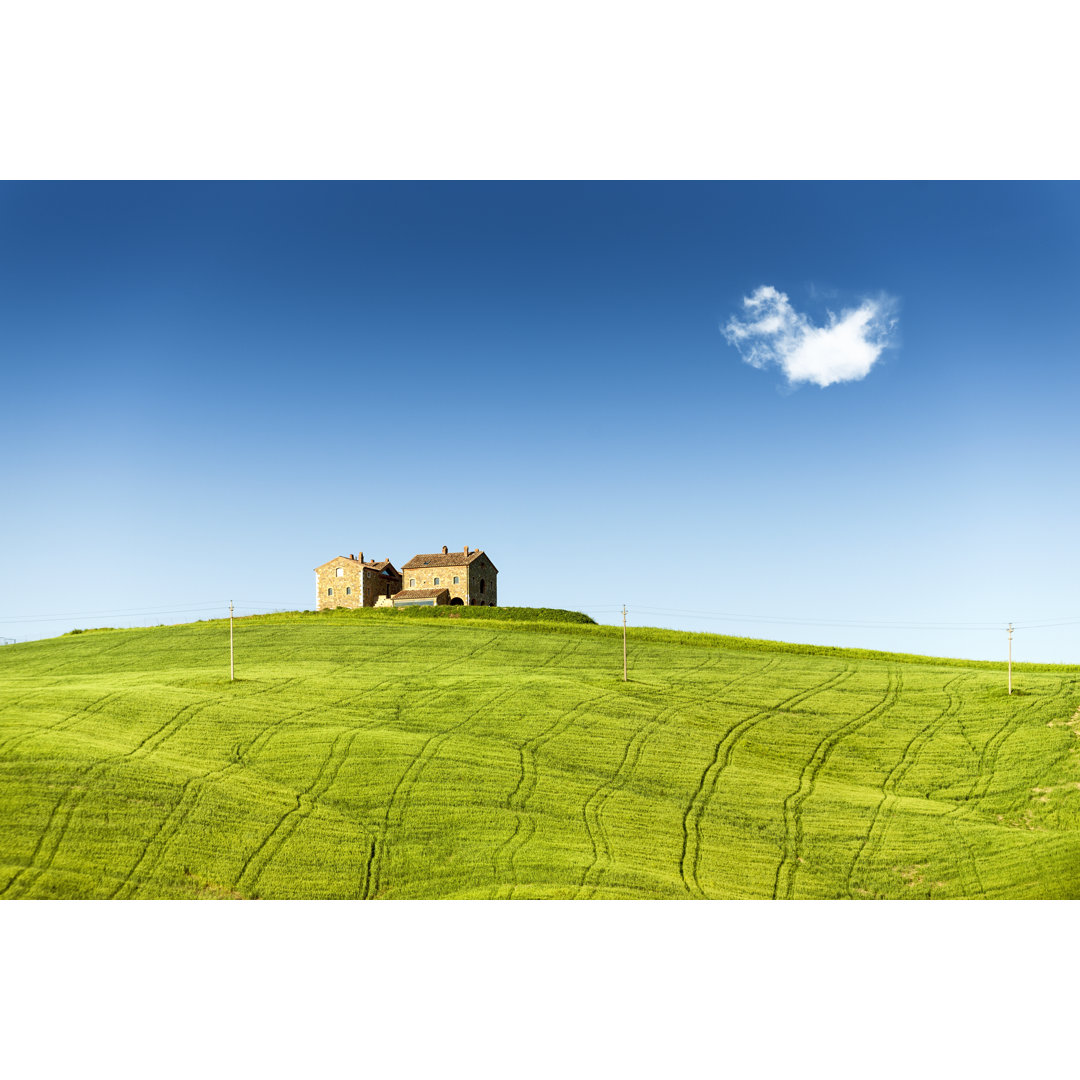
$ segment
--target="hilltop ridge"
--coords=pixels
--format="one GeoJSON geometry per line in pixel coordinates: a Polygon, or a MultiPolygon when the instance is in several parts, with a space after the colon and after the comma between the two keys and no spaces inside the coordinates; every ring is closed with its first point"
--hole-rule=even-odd
{"type": "MultiPolygon", "coordinates": [[[[586,632],[601,637],[622,635],[622,625],[600,624],[587,614],[573,610],[530,607],[433,607],[393,609],[377,608],[280,611],[235,617],[236,625],[255,625],[265,623],[303,623],[309,620],[392,620],[401,619],[434,620],[496,621],[508,627],[519,622],[531,627],[540,622],[553,632],[586,632]]],[[[796,654],[977,668],[996,671],[1007,671],[1007,660],[981,660],[861,648],[743,637],[706,631],[678,630],[631,624],[628,631],[630,641],[681,644],[736,650],[773,651],[796,654]]],[[[38,640],[58,640],[72,635],[118,630],[160,629],[168,627],[228,625],[228,616],[189,623],[163,624],[156,627],[100,627],[72,630],[55,638],[38,640]]],[[[1080,665],[1026,661],[1013,661],[1013,672],[1080,672],[1080,665]]]]}

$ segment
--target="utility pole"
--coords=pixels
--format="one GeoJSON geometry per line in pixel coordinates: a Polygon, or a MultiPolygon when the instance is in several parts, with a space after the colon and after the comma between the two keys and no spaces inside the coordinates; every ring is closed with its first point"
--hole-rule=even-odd
{"type": "Polygon", "coordinates": [[[626,607],[624,603],[622,610],[623,628],[623,655],[624,681],[627,681],[627,653],[626,630],[626,607]]]}
{"type": "Polygon", "coordinates": [[[1011,659],[1013,626],[1010,620],[1008,628],[1008,692],[1010,696],[1012,692],[1012,680],[1011,671],[1012,657],[1011,659]]]}
{"type": "Polygon", "coordinates": [[[230,681],[234,681],[234,660],[233,637],[233,616],[234,606],[232,601],[230,601],[230,681]]]}

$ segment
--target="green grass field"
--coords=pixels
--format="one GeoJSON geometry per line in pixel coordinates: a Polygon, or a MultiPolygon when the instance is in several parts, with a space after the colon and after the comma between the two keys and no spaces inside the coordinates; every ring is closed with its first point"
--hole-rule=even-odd
{"type": "Polygon", "coordinates": [[[1002,665],[941,661],[660,631],[630,631],[630,682],[622,682],[620,633],[549,612],[538,622],[524,612],[476,617],[375,612],[277,615],[236,621],[237,682],[228,682],[228,623],[214,622],[140,630],[97,631],[0,648],[0,894],[5,898],[316,898],[1080,897],[1080,668],[1017,666],[1010,698],[1002,665]]]}

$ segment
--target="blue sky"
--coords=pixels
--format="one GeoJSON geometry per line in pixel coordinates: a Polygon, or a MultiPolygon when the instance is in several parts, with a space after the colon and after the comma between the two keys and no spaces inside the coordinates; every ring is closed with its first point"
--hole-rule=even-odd
{"type": "Polygon", "coordinates": [[[0,635],[22,639],[84,626],[152,623],[218,614],[232,597],[242,611],[314,606],[314,566],[337,554],[389,555],[398,566],[419,551],[482,546],[500,569],[500,603],[582,608],[609,622],[625,601],[632,623],[973,657],[1004,655],[1004,624],[1070,623],[1017,631],[1014,656],[1055,662],[1080,660],[1080,593],[1074,568],[1080,521],[1076,500],[1080,188],[1066,183],[131,184],[0,184],[0,336],[5,524],[0,565],[0,635]],[[783,365],[811,337],[826,362],[843,343],[827,333],[870,303],[880,316],[865,375],[826,385],[789,381],[783,365]],[[794,335],[763,368],[747,363],[730,327],[754,321],[743,301],[765,287],[782,296],[794,335]]]}

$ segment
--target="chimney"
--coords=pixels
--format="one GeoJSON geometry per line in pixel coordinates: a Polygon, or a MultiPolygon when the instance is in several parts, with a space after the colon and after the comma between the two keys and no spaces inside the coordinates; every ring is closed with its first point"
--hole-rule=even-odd
{"type": "Polygon", "coordinates": [[[359,560],[362,564],[364,560],[364,556],[362,551],[360,552],[359,553],[359,560]]]}
{"type": "Polygon", "coordinates": [[[469,550],[469,549],[467,545],[464,548],[464,554],[468,556],[469,550]]]}
{"type": "Polygon", "coordinates": [[[448,548],[445,544],[444,546],[443,544],[442,551],[443,555],[448,553],[448,548]]]}
{"type": "Polygon", "coordinates": [[[353,554],[351,554],[347,557],[351,560],[354,560],[355,562],[355,555],[353,554]]]}

